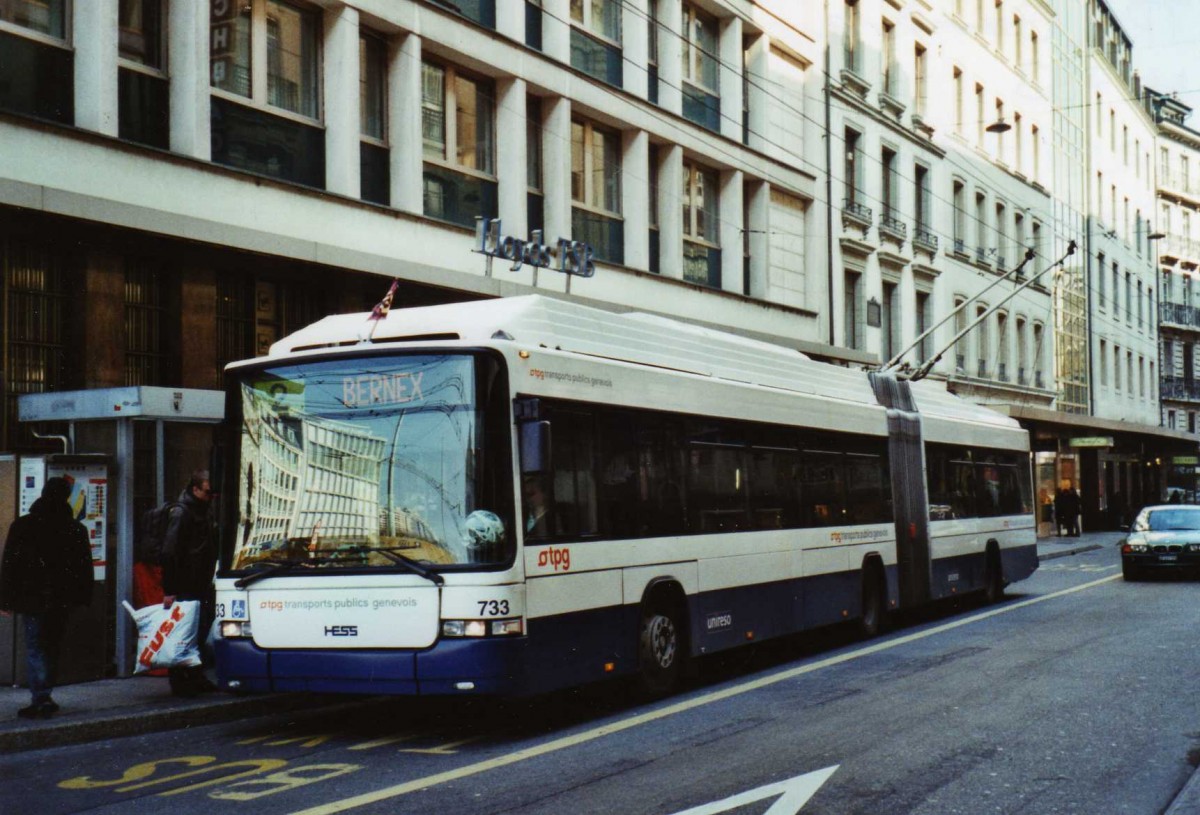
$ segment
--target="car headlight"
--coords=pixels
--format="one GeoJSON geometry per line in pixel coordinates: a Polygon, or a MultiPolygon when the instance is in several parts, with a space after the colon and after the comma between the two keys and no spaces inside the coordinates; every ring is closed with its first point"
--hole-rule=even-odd
{"type": "Polygon", "coordinates": [[[1131,542],[1126,540],[1123,545],[1121,551],[1126,554],[1133,553],[1144,553],[1150,550],[1149,549],[1148,545],[1144,543],[1131,542]]]}
{"type": "Polygon", "coordinates": [[[1200,552],[1200,543],[1192,543],[1187,545],[1187,550],[1193,552],[1200,552]]]}

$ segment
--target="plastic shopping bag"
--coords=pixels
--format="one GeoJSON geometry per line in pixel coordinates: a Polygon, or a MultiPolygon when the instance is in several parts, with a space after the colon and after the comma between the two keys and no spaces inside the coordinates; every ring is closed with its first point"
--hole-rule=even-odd
{"type": "Polygon", "coordinates": [[[159,668],[200,666],[202,662],[198,642],[200,611],[200,601],[176,601],[170,608],[154,605],[135,610],[128,602],[122,603],[137,625],[138,631],[137,662],[134,673],[141,673],[159,668]]]}

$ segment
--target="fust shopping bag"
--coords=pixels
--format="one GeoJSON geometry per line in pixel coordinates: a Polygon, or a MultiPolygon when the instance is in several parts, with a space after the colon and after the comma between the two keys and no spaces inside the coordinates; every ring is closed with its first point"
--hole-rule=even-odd
{"type": "Polygon", "coordinates": [[[133,618],[138,629],[137,663],[135,667],[135,674],[158,668],[199,666],[202,662],[197,638],[201,610],[199,601],[177,601],[168,608],[154,605],[135,610],[127,601],[123,604],[133,618]]]}

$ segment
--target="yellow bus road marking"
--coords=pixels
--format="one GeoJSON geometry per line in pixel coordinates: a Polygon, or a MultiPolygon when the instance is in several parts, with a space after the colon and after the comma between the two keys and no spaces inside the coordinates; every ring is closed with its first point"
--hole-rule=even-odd
{"type": "Polygon", "coordinates": [[[452,755],[458,752],[455,748],[459,747],[463,745],[481,740],[483,736],[477,736],[455,741],[431,748],[411,748],[403,749],[399,752],[436,755],[452,755]]]}
{"type": "Polygon", "coordinates": [[[1009,604],[921,631],[870,645],[856,650],[702,695],[664,707],[497,757],[378,790],[298,811],[292,815],[329,815],[376,803],[574,747],[646,724],[777,684],[791,679],[915,642],[974,623],[1096,587],[1120,579],[1120,575],[1113,575],[1053,593],[1009,604]]]}
{"type": "Polygon", "coordinates": [[[418,734],[403,734],[396,736],[376,739],[351,746],[346,749],[356,751],[360,751],[372,749],[379,747],[410,740],[416,738],[418,734]]]}

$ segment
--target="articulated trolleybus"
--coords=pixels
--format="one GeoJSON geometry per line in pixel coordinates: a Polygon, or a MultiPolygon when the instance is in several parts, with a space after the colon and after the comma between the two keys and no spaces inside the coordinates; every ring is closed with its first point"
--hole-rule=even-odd
{"type": "Polygon", "coordinates": [[[1008,418],[952,396],[932,382],[911,383],[812,361],[796,351],[645,314],[612,314],[539,295],[394,311],[372,324],[364,313],[327,318],[276,343],[266,357],[229,366],[227,455],[217,600],[219,685],[235,692],[301,690],[406,694],[525,694],[629,674],[653,694],[671,690],[689,658],[849,619],[871,635],[889,612],[959,593],[982,590],[992,599],[1037,569],[1027,434],[1008,418]]]}

